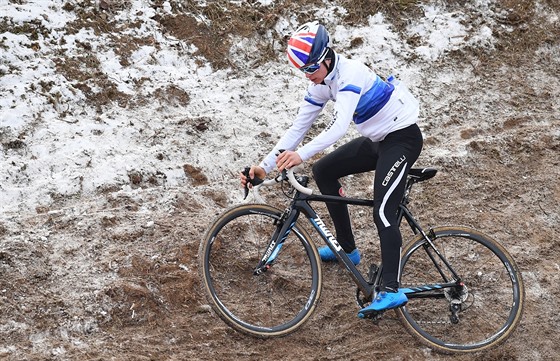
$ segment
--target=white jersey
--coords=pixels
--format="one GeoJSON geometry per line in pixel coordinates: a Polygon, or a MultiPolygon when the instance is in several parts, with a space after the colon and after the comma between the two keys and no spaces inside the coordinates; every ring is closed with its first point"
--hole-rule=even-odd
{"type": "Polygon", "coordinates": [[[321,133],[308,143],[296,150],[304,162],[333,144],[345,134],[350,124],[354,122],[359,132],[374,141],[381,141],[390,133],[407,127],[417,122],[419,114],[419,103],[404,85],[395,85],[385,82],[369,68],[360,62],[337,55],[335,59],[334,67],[324,80],[323,84],[311,84],[294,122],[274,148],[259,165],[268,173],[276,166],[275,161],[280,149],[295,150],[302,140],[326,104],[330,100],[335,101],[332,121],[321,133]]]}

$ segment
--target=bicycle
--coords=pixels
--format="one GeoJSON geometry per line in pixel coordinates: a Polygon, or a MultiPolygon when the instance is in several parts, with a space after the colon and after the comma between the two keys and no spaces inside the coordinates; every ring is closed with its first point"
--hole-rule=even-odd
{"type": "MultiPolygon", "coordinates": [[[[199,266],[204,292],[214,311],[231,327],[243,333],[262,338],[283,336],[295,331],[307,321],[316,308],[321,294],[322,278],[321,263],[316,247],[309,234],[297,221],[302,213],[336,256],[339,264],[347,269],[352,279],[357,284],[356,301],[361,309],[372,301],[379,291],[382,265],[371,264],[365,277],[349,259],[325,224],[311,206],[309,202],[337,202],[373,208],[373,200],[314,194],[308,186],[308,176],[296,176],[292,169],[266,181],[253,189],[288,181],[291,186],[291,201],[285,212],[263,203],[242,204],[228,210],[217,218],[207,232],[199,247],[199,266]]],[[[513,333],[520,321],[524,304],[524,284],[516,263],[506,249],[493,239],[473,229],[462,227],[435,227],[424,231],[409,209],[411,187],[416,183],[425,181],[435,176],[438,170],[431,168],[412,168],[408,175],[405,192],[398,211],[399,226],[404,218],[414,234],[414,239],[402,249],[400,288],[406,293],[409,300],[405,306],[395,309],[398,318],[408,331],[424,345],[442,353],[466,353],[484,350],[501,344],[513,333]]],[[[381,317],[382,312],[371,316],[375,321],[381,317]]]]}

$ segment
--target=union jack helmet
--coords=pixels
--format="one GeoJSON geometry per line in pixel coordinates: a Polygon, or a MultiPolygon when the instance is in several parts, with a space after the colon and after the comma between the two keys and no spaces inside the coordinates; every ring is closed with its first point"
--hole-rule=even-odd
{"type": "Polygon", "coordinates": [[[309,22],[299,27],[290,38],[288,42],[287,54],[289,62],[294,66],[299,69],[307,65],[317,64],[322,62],[327,54],[330,43],[330,38],[328,33],[324,26],[315,21],[313,22],[309,22]]]}

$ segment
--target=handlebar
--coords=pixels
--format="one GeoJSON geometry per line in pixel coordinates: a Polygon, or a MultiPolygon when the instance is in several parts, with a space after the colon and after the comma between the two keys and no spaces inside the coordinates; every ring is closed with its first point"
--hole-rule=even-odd
{"type": "Polygon", "coordinates": [[[259,184],[253,187],[254,194],[256,199],[260,201],[263,201],[259,193],[259,188],[264,187],[271,186],[281,182],[281,181],[286,180],[298,191],[304,194],[310,195],[313,193],[313,189],[306,187],[299,183],[293,172],[300,171],[303,167],[299,165],[286,170],[274,178],[266,180],[259,184]]]}
{"type": "Polygon", "coordinates": [[[310,188],[305,187],[299,183],[295,177],[294,173],[297,169],[298,172],[302,167],[299,165],[286,170],[287,176],[287,177],[290,183],[295,189],[304,194],[311,195],[314,191],[310,188]]]}

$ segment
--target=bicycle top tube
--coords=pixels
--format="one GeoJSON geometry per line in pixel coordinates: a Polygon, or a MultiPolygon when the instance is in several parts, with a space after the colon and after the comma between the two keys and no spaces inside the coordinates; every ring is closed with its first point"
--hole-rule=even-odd
{"type": "MultiPolygon", "coordinates": [[[[280,174],[276,177],[265,181],[254,188],[257,200],[261,198],[257,190],[261,187],[274,185],[282,181],[287,179],[294,188],[302,194],[311,196],[315,191],[311,188],[306,187],[299,183],[294,173],[301,170],[303,166],[299,165],[286,170],[286,174],[280,174]]],[[[421,182],[433,178],[436,174],[438,169],[427,167],[425,168],[410,168],[408,175],[407,188],[411,188],[412,184],[421,182]]],[[[370,206],[371,200],[356,198],[351,198],[338,196],[318,195],[314,195],[310,200],[314,200],[325,201],[329,200],[334,201],[340,201],[345,200],[344,203],[370,206]]]]}

